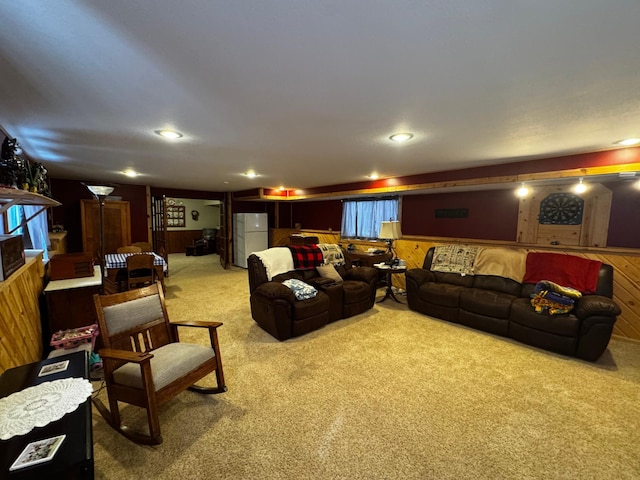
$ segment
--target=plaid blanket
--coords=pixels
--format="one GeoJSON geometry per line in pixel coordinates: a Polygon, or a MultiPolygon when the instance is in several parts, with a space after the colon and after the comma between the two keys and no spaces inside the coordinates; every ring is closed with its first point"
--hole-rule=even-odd
{"type": "Polygon", "coordinates": [[[311,269],[323,263],[323,258],[322,251],[315,245],[289,245],[288,247],[291,252],[295,269],[311,269]]]}

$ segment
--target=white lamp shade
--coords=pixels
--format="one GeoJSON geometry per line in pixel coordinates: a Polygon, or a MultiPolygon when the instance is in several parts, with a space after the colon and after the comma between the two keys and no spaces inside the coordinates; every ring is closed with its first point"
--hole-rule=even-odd
{"type": "Polygon", "coordinates": [[[101,196],[105,197],[112,193],[114,189],[114,187],[108,186],[90,185],[86,185],[86,186],[91,193],[97,197],[101,197],[101,196]]]}
{"type": "Polygon", "coordinates": [[[400,221],[382,221],[380,231],[379,238],[384,239],[388,239],[393,240],[401,238],[402,234],[400,225],[400,221]]]}

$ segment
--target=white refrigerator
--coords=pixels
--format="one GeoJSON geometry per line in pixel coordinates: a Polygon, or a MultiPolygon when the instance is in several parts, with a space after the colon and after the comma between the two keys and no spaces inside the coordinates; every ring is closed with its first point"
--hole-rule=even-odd
{"type": "Polygon", "coordinates": [[[234,264],[247,269],[247,258],[251,253],[264,250],[268,248],[268,217],[267,213],[238,213],[233,215],[233,228],[234,264]]]}

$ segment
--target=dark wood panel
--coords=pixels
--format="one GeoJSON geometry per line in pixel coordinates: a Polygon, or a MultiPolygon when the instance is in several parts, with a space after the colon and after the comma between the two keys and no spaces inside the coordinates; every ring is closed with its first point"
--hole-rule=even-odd
{"type": "Polygon", "coordinates": [[[190,230],[168,231],[166,233],[167,244],[166,249],[168,253],[185,253],[185,247],[193,244],[195,240],[202,239],[202,229],[197,230],[190,230]]]}

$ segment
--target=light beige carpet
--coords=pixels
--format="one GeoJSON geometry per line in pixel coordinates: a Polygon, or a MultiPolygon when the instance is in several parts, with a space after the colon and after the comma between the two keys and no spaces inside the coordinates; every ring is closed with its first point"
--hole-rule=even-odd
{"type": "MultiPolygon", "coordinates": [[[[108,427],[95,408],[93,418],[96,479],[604,479],[639,479],[640,473],[640,346],[614,340],[599,362],[594,364],[532,348],[503,338],[426,317],[389,300],[356,317],[339,321],[308,335],[281,343],[260,329],[250,317],[247,271],[236,267],[222,271],[217,256],[191,257],[177,254],[170,257],[171,274],[167,281],[167,305],[172,320],[217,320],[225,323],[218,331],[228,392],[210,397],[186,391],[160,410],[164,443],[156,447],[135,445],[108,427]]],[[[124,407],[124,418],[132,425],[144,425],[144,415],[136,407],[124,407]]],[[[181,332],[183,340],[207,343],[200,330],[194,335],[181,332]]]]}

